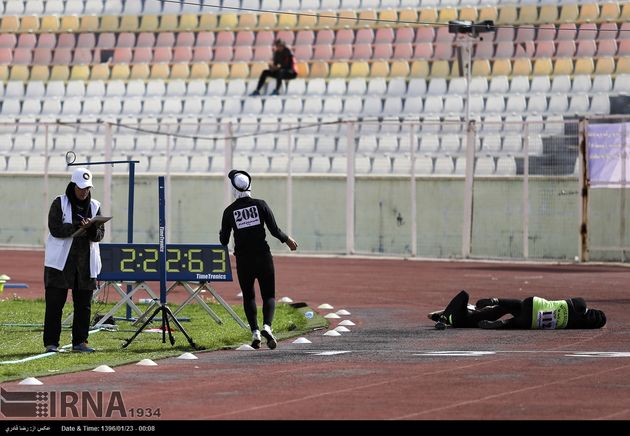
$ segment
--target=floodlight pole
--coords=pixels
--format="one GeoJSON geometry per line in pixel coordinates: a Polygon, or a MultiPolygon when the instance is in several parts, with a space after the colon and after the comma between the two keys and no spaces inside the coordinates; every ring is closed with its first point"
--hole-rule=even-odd
{"type": "Polygon", "coordinates": [[[473,198],[473,192],[475,148],[474,140],[475,130],[474,122],[470,121],[471,77],[472,47],[472,36],[466,34],[464,47],[465,52],[466,94],[465,114],[466,136],[466,159],[465,176],[464,195],[463,216],[462,239],[462,257],[467,259],[470,255],[471,248],[472,228],[473,198]]]}

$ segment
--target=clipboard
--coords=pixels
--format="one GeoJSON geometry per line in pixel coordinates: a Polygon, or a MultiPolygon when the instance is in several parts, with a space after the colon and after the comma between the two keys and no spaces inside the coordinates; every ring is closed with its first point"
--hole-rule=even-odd
{"type": "Polygon", "coordinates": [[[90,219],[88,224],[85,226],[80,228],[71,235],[71,237],[75,237],[80,236],[86,233],[86,228],[91,226],[95,224],[98,225],[103,224],[107,222],[113,218],[112,216],[107,216],[97,215],[97,216],[90,219]]]}

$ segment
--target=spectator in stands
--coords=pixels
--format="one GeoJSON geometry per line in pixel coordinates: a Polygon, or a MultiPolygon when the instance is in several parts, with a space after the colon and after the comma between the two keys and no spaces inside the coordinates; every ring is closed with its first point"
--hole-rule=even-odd
{"type": "Polygon", "coordinates": [[[585,300],[581,298],[570,298],[562,300],[548,300],[538,297],[529,297],[523,300],[516,299],[486,298],[478,300],[474,306],[468,304],[469,296],[467,292],[462,289],[451,301],[444,310],[430,313],[429,318],[437,323],[435,328],[442,329],[448,326],[460,328],[507,329],[593,329],[603,327],[606,323],[606,317],[603,311],[587,307],[585,300]],[[508,314],[513,316],[508,319],[499,319],[508,314]]]}
{"type": "Polygon", "coordinates": [[[276,78],[276,88],[270,95],[278,95],[282,84],[282,80],[290,80],[297,77],[297,69],[294,56],[290,49],[287,47],[284,41],[280,39],[275,39],[273,47],[273,61],[269,64],[269,68],[263,71],[260,77],[256,88],[251,95],[256,96],[260,95],[260,92],[268,77],[276,78]]]}
{"type": "Polygon", "coordinates": [[[84,168],[77,168],[72,174],[71,180],[64,193],[53,200],[48,215],[48,223],[49,233],[45,248],[45,269],[44,274],[46,306],[43,339],[46,352],[57,352],[60,340],[62,312],[67,298],[68,289],[72,287],[72,296],[74,309],[72,329],[72,350],[82,352],[91,352],[95,350],[88,346],[88,336],[91,314],[91,302],[96,283],[96,278],[101,268],[99,242],[104,238],[104,224],[90,224],[90,218],[100,215],[100,203],[91,197],[90,190],[93,186],[91,172],[84,168]],[[85,230],[82,234],[72,237],[81,228],[85,230]]]}
{"type": "Polygon", "coordinates": [[[235,201],[224,210],[220,234],[220,244],[225,245],[229,244],[230,234],[234,230],[234,251],[237,267],[237,274],[243,297],[243,304],[245,313],[252,332],[252,347],[258,349],[261,342],[261,334],[266,338],[267,346],[272,349],[276,348],[277,342],[272,333],[272,323],[275,312],[275,274],[273,260],[268,243],[265,238],[265,224],[272,235],[288,246],[292,251],[296,250],[298,245],[296,241],[282,232],[277,226],[272,211],[264,200],[251,198],[251,176],[245,171],[231,170],[228,175],[230,180],[235,201]],[[255,279],[258,281],[263,303],[263,330],[259,331],[254,286],[255,279]]]}

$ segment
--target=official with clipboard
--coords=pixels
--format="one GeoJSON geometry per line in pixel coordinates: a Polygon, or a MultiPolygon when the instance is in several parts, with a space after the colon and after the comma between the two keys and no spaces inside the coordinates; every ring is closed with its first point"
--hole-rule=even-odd
{"type": "Polygon", "coordinates": [[[57,197],[51,204],[48,217],[49,234],[45,245],[45,267],[44,276],[46,307],[43,340],[47,352],[59,352],[62,313],[67,297],[68,289],[72,289],[74,312],[72,331],[72,351],[91,352],[95,350],[88,346],[88,334],[91,315],[91,302],[93,292],[96,288],[96,280],[101,268],[99,244],[105,234],[104,223],[112,217],[101,217],[100,203],[91,197],[91,189],[93,185],[91,172],[84,168],[77,168],[73,172],[64,194],[57,197]]]}

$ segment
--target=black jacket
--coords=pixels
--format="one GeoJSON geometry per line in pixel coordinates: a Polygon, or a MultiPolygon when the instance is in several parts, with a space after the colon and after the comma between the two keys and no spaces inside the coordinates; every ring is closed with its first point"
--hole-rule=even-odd
{"type": "Polygon", "coordinates": [[[271,252],[266,241],[265,224],[272,235],[284,243],[288,240],[288,236],[279,229],[275,221],[272,211],[264,200],[247,197],[243,197],[235,201],[224,210],[221,229],[219,235],[221,245],[228,245],[230,238],[230,232],[234,230],[234,237],[235,245],[234,252],[235,256],[245,256],[271,252]]]}

